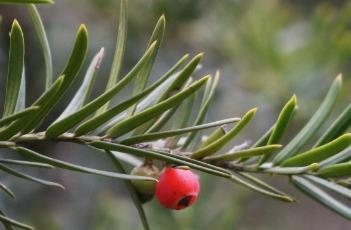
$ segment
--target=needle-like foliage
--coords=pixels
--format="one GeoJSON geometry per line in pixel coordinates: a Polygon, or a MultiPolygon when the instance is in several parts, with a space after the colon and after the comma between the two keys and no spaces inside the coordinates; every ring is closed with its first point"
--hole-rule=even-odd
{"type": "MultiPolygon", "coordinates": [[[[45,90],[35,102],[25,108],[25,78],[24,33],[18,21],[14,20],[10,33],[10,47],[3,116],[0,120],[0,148],[10,149],[22,159],[0,159],[0,169],[1,173],[49,186],[64,189],[62,185],[26,174],[12,167],[14,165],[25,167],[38,167],[50,170],[56,168],[124,180],[125,184],[138,211],[144,228],[150,230],[142,204],[131,180],[145,180],[156,181],[155,178],[127,174],[121,162],[135,166],[144,159],[191,168],[238,184],[271,198],[287,202],[295,202],[291,196],[257,178],[255,174],[267,174],[285,177],[304,193],[331,210],[351,221],[351,208],[336,198],[335,194],[350,198],[351,191],[340,178],[351,177],[351,134],[346,132],[351,124],[351,104],[346,108],[309,150],[303,150],[327,119],[337,101],[342,85],[342,75],[336,77],[319,108],[298,134],[287,143],[281,143],[281,138],[289,129],[288,124],[293,123],[293,116],[297,109],[297,99],[295,95],[286,103],[277,117],[277,121],[255,144],[236,147],[227,152],[222,150],[228,145],[249,126],[256,113],[256,107],[241,116],[234,114],[232,118],[209,122],[204,122],[220,78],[218,70],[213,77],[209,75],[199,78],[196,74],[197,67],[202,60],[203,54],[198,54],[188,61],[189,55],[185,55],[153,83],[147,84],[159,50],[164,39],[166,21],[163,15],[159,19],[144,52],[140,54],[140,59],[123,78],[119,77],[126,46],[128,17],[126,0],[121,0],[120,20],[114,57],[106,90],[95,98],[90,99],[90,94],[99,75],[98,70],[103,63],[104,47],[100,50],[90,62],[81,85],[64,111],[52,123],[38,131],[44,118],[48,116],[51,111],[70,87],[84,64],[88,48],[88,30],[84,24],[79,27],[67,65],[60,75],[53,82],[51,52],[45,29],[35,4],[44,3],[54,3],[50,0],[0,0],[0,3],[26,4],[33,21],[33,26],[41,45],[46,69],[45,90]],[[72,142],[89,147],[108,155],[116,168],[116,172],[86,167],[50,157],[39,150],[34,151],[22,145],[26,143],[47,141],[56,142],[72,142]],[[134,89],[129,98],[116,105],[111,104],[112,99],[134,81],[134,89]],[[192,111],[196,95],[202,95],[202,102],[199,111],[192,111]],[[209,129],[207,139],[194,137],[201,131],[209,129]],[[172,129],[164,130],[165,124],[173,120],[172,129]],[[196,119],[191,121],[191,112],[196,113],[196,119]]],[[[6,229],[33,229],[32,227],[14,220],[6,216],[5,212],[0,211],[0,221],[6,229]]],[[[16,190],[0,182],[0,189],[4,195],[15,198],[16,190]]]]}

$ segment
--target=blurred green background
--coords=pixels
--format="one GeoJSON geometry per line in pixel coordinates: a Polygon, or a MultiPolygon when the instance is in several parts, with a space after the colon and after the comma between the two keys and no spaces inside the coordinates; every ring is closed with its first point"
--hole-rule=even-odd
{"type": "MultiPolygon", "coordinates": [[[[184,53],[206,52],[203,68],[198,75],[209,73],[213,74],[217,69],[221,69],[222,77],[216,97],[208,116],[207,121],[241,115],[250,108],[258,106],[259,111],[251,127],[231,144],[239,144],[245,140],[257,140],[274,121],[282,105],[295,93],[299,100],[299,109],[284,141],[289,140],[316,110],[332,80],[341,71],[344,75],[344,90],[337,107],[329,122],[351,101],[350,63],[351,55],[351,1],[253,0],[137,0],[129,2],[129,27],[124,74],[135,63],[144,50],[154,25],[161,14],[165,14],[167,19],[166,39],[163,44],[152,76],[156,77],[165,71],[184,53]]],[[[152,229],[201,229],[205,230],[220,229],[259,229],[312,230],[351,229],[351,223],[306,198],[292,187],[285,178],[267,178],[267,180],[293,194],[299,201],[295,204],[287,204],[267,198],[220,179],[201,174],[202,190],[198,202],[193,206],[183,211],[171,211],[161,208],[156,201],[148,202],[145,207],[152,229]]],[[[64,229],[71,230],[142,229],[137,214],[121,181],[61,171],[49,172],[38,170],[27,170],[34,174],[54,178],[66,186],[65,192],[43,187],[1,175],[1,180],[16,188],[18,199],[14,202],[1,195],[0,203],[9,210],[9,214],[42,229],[64,229]]],[[[94,92],[95,96],[104,89],[113,55],[118,20],[119,0],[57,0],[54,6],[40,6],[39,10],[44,20],[53,54],[54,70],[57,76],[64,66],[69,54],[76,30],[81,22],[86,24],[90,34],[90,50],[88,60],[103,46],[107,51],[94,92]]],[[[29,17],[25,9],[19,6],[1,6],[0,10],[3,20],[1,25],[0,76],[0,102],[3,97],[6,72],[8,45],[8,32],[13,19],[17,17],[23,27],[26,41],[26,67],[28,83],[28,104],[40,95],[44,86],[43,77],[44,73],[43,58],[29,17]]],[[[72,144],[51,144],[32,147],[43,149],[48,153],[55,154],[58,158],[100,168],[113,170],[108,158],[89,149],[72,144]]],[[[65,103],[60,103],[47,122],[55,118],[69,101],[68,96],[65,103]]],[[[81,82],[77,81],[71,91],[70,96],[81,82]]]]}

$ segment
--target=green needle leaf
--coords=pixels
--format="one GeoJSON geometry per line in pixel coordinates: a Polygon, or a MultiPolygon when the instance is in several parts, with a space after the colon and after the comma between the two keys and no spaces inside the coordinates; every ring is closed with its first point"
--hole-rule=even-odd
{"type": "Polygon", "coordinates": [[[1,163],[17,165],[26,166],[34,167],[45,168],[54,168],[53,166],[48,164],[36,162],[26,161],[19,160],[7,159],[0,159],[0,161],[1,163]]]}
{"type": "MultiPolygon", "coordinates": [[[[178,129],[186,127],[192,113],[192,109],[195,103],[196,98],[197,94],[194,94],[191,96],[183,102],[178,110],[178,112],[175,117],[172,126],[172,130],[178,129]]],[[[175,136],[168,138],[166,141],[166,147],[169,148],[175,148],[181,136],[175,136]]]]}
{"type": "Polygon", "coordinates": [[[307,172],[313,171],[313,172],[317,170],[319,168],[319,164],[315,163],[309,164],[311,165],[300,167],[282,167],[278,166],[265,169],[263,171],[267,173],[283,175],[290,175],[303,174],[307,172]]]}
{"type": "Polygon", "coordinates": [[[146,89],[140,93],[121,103],[98,115],[84,122],[76,128],[74,133],[78,136],[83,135],[89,132],[94,130],[120,113],[123,112],[132,105],[134,104],[144,97],[152,92],[163,83],[172,76],[175,71],[183,64],[188,57],[188,55],[185,55],[167,72],[162,76],[154,83],[146,89]]]}
{"type": "Polygon", "coordinates": [[[303,176],[303,177],[315,183],[328,189],[337,193],[341,194],[341,195],[351,199],[351,190],[335,183],[329,181],[315,176],[309,175],[308,175],[303,176]]]}
{"type": "MultiPolygon", "coordinates": [[[[133,96],[141,92],[145,87],[149,78],[150,74],[156,58],[159,49],[163,40],[165,30],[166,22],[165,17],[163,14],[159,19],[150,38],[148,46],[150,46],[154,41],[158,41],[158,42],[149,60],[146,65],[143,66],[136,79],[134,88],[133,92],[133,96]]],[[[133,115],[135,111],[136,107],[136,105],[135,104],[131,110],[131,115],[133,115]]]]}
{"type": "MultiPolygon", "coordinates": [[[[143,133],[152,133],[160,131],[167,123],[173,116],[177,111],[180,106],[190,98],[197,94],[199,92],[197,92],[193,94],[185,100],[179,104],[175,106],[171,109],[165,112],[158,118],[154,121],[150,128],[149,128],[143,133]]],[[[173,95],[174,94],[187,88],[193,83],[193,81],[192,77],[190,77],[181,90],[174,91],[173,95]]]]}
{"type": "Polygon", "coordinates": [[[178,135],[182,135],[182,134],[195,131],[214,127],[230,123],[236,122],[240,120],[240,118],[229,118],[231,119],[226,119],[214,122],[201,125],[184,128],[179,129],[160,132],[150,133],[141,135],[133,136],[131,137],[121,141],[120,143],[126,145],[132,145],[137,143],[155,141],[153,140],[163,139],[169,137],[178,135]]]}
{"type": "MultiPolygon", "coordinates": [[[[3,223],[5,223],[9,225],[17,227],[21,229],[32,230],[34,230],[34,228],[30,226],[19,222],[10,218],[6,217],[3,213],[4,212],[1,212],[0,217],[0,221],[3,223]]],[[[9,229],[11,229],[10,227],[9,229]]]]}
{"type": "MultiPolygon", "coordinates": [[[[218,83],[220,79],[220,73],[221,72],[217,71],[213,80],[213,82],[209,82],[208,85],[207,90],[205,90],[205,91],[201,105],[200,110],[195,120],[194,125],[198,125],[202,124],[205,119],[210,103],[211,102],[216,90],[218,83]]],[[[191,143],[196,136],[197,132],[193,132],[189,134],[182,148],[185,149],[191,143]]]]}
{"type": "Polygon", "coordinates": [[[281,165],[284,166],[304,166],[315,162],[319,162],[334,155],[338,153],[346,148],[351,145],[351,134],[344,134],[338,138],[328,143],[312,149],[306,152],[297,155],[282,162],[281,165]]]}
{"type": "Polygon", "coordinates": [[[55,2],[51,0],[0,0],[0,4],[31,4],[29,3],[38,4],[52,4],[55,2]]]}
{"type": "Polygon", "coordinates": [[[6,90],[4,106],[4,111],[3,116],[5,117],[11,115],[15,110],[20,90],[22,75],[23,77],[24,65],[24,42],[23,33],[21,28],[17,20],[14,20],[11,30],[10,35],[10,45],[8,67],[8,73],[6,85],[6,90]]]}
{"type": "MultiPolygon", "coordinates": [[[[272,131],[272,132],[267,142],[267,145],[280,143],[279,142],[283,135],[293,115],[296,110],[297,106],[297,99],[295,95],[293,95],[293,96],[285,105],[280,113],[272,131]]],[[[266,162],[270,155],[264,155],[259,159],[259,164],[266,162]]]]}
{"type": "Polygon", "coordinates": [[[326,166],[329,165],[339,163],[347,160],[350,159],[351,155],[351,146],[350,146],[339,153],[330,157],[319,163],[321,168],[326,166]]]}
{"type": "MultiPolygon", "coordinates": [[[[185,84],[189,81],[189,79],[196,69],[203,56],[202,52],[193,58],[183,69],[176,77],[174,81],[169,85],[167,89],[163,91],[162,95],[159,98],[156,103],[157,104],[165,100],[170,97],[176,92],[183,88],[185,84]]],[[[137,135],[143,133],[147,130],[154,124],[154,120],[152,120],[137,128],[134,132],[137,135]]]]}
{"type": "MultiPolygon", "coordinates": [[[[127,189],[137,210],[142,223],[145,230],[149,230],[150,229],[148,223],[143,207],[136,190],[130,181],[125,180],[124,182],[127,189]]],[[[123,174],[127,174],[122,165],[112,152],[108,151],[106,151],[110,157],[112,161],[118,171],[123,174]]]]}
{"type": "Polygon", "coordinates": [[[156,44],[155,42],[145,53],[143,56],[130,72],[120,81],[113,87],[92,101],[81,108],[81,109],[65,118],[50,125],[46,132],[46,138],[54,138],[60,135],[66,131],[73,127],[91,114],[97,110],[103,105],[113,98],[118,92],[126,86],[139,71],[140,69],[145,63],[148,59],[148,57],[152,52],[156,44]]]}
{"type": "Polygon", "coordinates": [[[14,199],[16,198],[14,194],[11,189],[10,189],[5,185],[2,183],[0,183],[0,189],[2,190],[13,199],[14,199]]]}
{"type": "Polygon", "coordinates": [[[326,119],[330,113],[337,98],[341,89],[342,83],[342,77],[340,74],[334,81],[330,88],[328,93],[323,102],[313,116],[300,132],[277,154],[273,160],[273,162],[275,165],[279,164],[288,158],[298,153],[298,152],[310,139],[315,132],[316,132],[326,119]]]}
{"type": "Polygon", "coordinates": [[[269,128],[253,145],[253,147],[260,147],[266,145],[267,145],[269,139],[275,128],[275,124],[269,128]]]}
{"type": "Polygon", "coordinates": [[[56,122],[63,119],[71,114],[75,112],[83,106],[88,99],[90,95],[91,90],[95,81],[97,75],[97,71],[99,70],[102,60],[104,56],[104,48],[101,48],[100,50],[95,56],[91,62],[84,77],[84,79],[80,87],[76,93],[75,94],[73,98],[64,111],[60,116],[55,122],[56,122]]]}
{"type": "Polygon", "coordinates": [[[115,138],[120,136],[132,130],[147,121],[161,114],[171,108],[177,105],[197,91],[209,78],[209,76],[206,76],[201,79],[197,81],[187,88],[173,96],[157,104],[122,121],[118,123],[109,129],[106,134],[107,136],[115,138]]]}
{"type": "Polygon", "coordinates": [[[199,149],[203,148],[207,146],[217,140],[224,136],[227,132],[226,132],[224,124],[223,126],[216,128],[208,137],[199,147],[199,149]]]}
{"type": "Polygon", "coordinates": [[[268,190],[274,193],[279,194],[286,196],[288,196],[287,194],[275,188],[263,181],[255,177],[250,175],[250,174],[242,172],[238,172],[236,173],[243,177],[247,180],[248,180],[254,183],[259,186],[263,187],[263,188],[268,190]]]}
{"type": "Polygon", "coordinates": [[[38,183],[44,185],[50,186],[57,187],[64,190],[64,187],[61,185],[60,184],[49,181],[48,181],[34,177],[24,173],[19,172],[0,163],[0,170],[1,170],[16,177],[24,179],[38,183]]]}
{"type": "Polygon", "coordinates": [[[45,29],[40,15],[35,5],[31,4],[29,4],[28,6],[27,4],[27,9],[30,15],[33,22],[34,28],[38,37],[43,53],[45,64],[46,77],[45,84],[45,89],[48,90],[53,81],[53,74],[52,57],[50,48],[45,29]]]}
{"type": "Polygon", "coordinates": [[[242,179],[238,176],[234,174],[234,171],[230,179],[231,181],[242,185],[252,190],[262,194],[270,197],[276,199],[287,202],[294,202],[294,199],[286,195],[278,194],[262,188],[252,184],[242,179]]]}
{"type": "Polygon", "coordinates": [[[22,110],[25,109],[26,105],[26,85],[25,72],[25,68],[24,68],[22,73],[21,82],[20,86],[19,93],[16,104],[15,110],[16,114],[17,112],[22,110]]]}
{"type": "Polygon", "coordinates": [[[62,84],[57,93],[44,104],[46,105],[42,107],[42,111],[29,123],[26,127],[22,132],[27,133],[38,127],[44,118],[48,115],[51,110],[58,102],[62,97],[76,77],[84,62],[87,51],[88,45],[88,33],[85,25],[81,25],[77,33],[74,46],[70,57],[63,72],[62,72],[61,76],[64,76],[62,84]]]}
{"type": "Polygon", "coordinates": [[[55,82],[49,89],[49,90],[42,94],[40,98],[30,107],[27,109],[39,107],[40,108],[36,111],[30,114],[32,116],[26,116],[13,122],[11,125],[4,129],[0,131],[0,140],[7,140],[9,139],[28,126],[29,126],[29,124],[34,126],[35,118],[39,116],[38,114],[43,112],[43,108],[45,108],[46,104],[50,102],[50,101],[57,93],[62,85],[62,84],[64,80],[64,76],[60,76],[55,82]]]}
{"type": "Polygon", "coordinates": [[[94,169],[66,162],[52,158],[48,157],[33,151],[22,147],[15,147],[13,149],[24,157],[40,162],[46,163],[55,166],[55,167],[73,171],[81,172],[90,174],[103,176],[127,180],[147,180],[156,181],[154,178],[141,176],[136,176],[132,175],[115,173],[111,172],[94,169]]]}
{"type": "MultiPolygon", "coordinates": [[[[5,229],[6,230],[14,230],[14,227],[13,229],[12,225],[5,221],[0,220],[5,229]]],[[[0,210],[0,215],[3,215],[5,218],[6,216],[4,212],[0,210]]]]}
{"type": "MultiPolygon", "coordinates": [[[[119,79],[120,72],[122,65],[125,51],[126,47],[127,36],[128,16],[128,0],[121,0],[120,5],[119,23],[118,27],[118,31],[115,50],[114,56],[108,81],[106,87],[106,91],[110,90],[118,81],[119,79]]],[[[105,104],[97,111],[97,115],[107,110],[110,104],[110,100],[105,104]]]]}
{"type": "Polygon", "coordinates": [[[299,176],[292,176],[292,181],[296,186],[298,188],[307,195],[331,210],[350,220],[351,220],[351,209],[346,206],[316,186],[312,183],[305,179],[299,176]]]}
{"type": "Polygon", "coordinates": [[[202,158],[206,156],[208,156],[216,152],[222,148],[238,134],[251,120],[255,115],[257,110],[258,109],[254,108],[247,112],[235,126],[228,132],[222,137],[214,142],[206,146],[195,151],[191,156],[191,158],[198,159],[198,158],[202,158]]]}
{"type": "Polygon", "coordinates": [[[331,165],[326,166],[322,168],[318,171],[318,176],[331,178],[338,177],[350,176],[351,174],[351,162],[345,162],[347,163],[342,163],[331,165]]]}
{"type": "Polygon", "coordinates": [[[214,175],[222,177],[229,178],[231,174],[227,171],[218,167],[198,161],[177,155],[170,154],[168,153],[149,151],[123,145],[112,143],[105,142],[101,141],[95,141],[90,143],[90,145],[96,148],[106,150],[121,152],[126,153],[140,157],[144,157],[164,161],[168,163],[174,163],[188,166],[195,169],[214,175]]]}
{"type": "Polygon", "coordinates": [[[343,134],[351,125],[351,103],[340,115],[333,123],[324,133],[322,137],[318,140],[314,147],[317,147],[324,144],[329,142],[343,134]]]}
{"type": "Polygon", "coordinates": [[[8,125],[9,124],[14,121],[25,117],[30,116],[34,113],[38,112],[40,107],[36,106],[32,106],[19,112],[6,117],[0,120],[0,126],[8,125]]]}
{"type": "Polygon", "coordinates": [[[226,161],[230,161],[237,160],[237,159],[250,157],[262,155],[270,154],[276,151],[282,147],[282,145],[274,144],[276,145],[269,145],[261,147],[253,148],[239,151],[235,152],[222,154],[211,156],[204,158],[205,161],[210,162],[226,161]]]}

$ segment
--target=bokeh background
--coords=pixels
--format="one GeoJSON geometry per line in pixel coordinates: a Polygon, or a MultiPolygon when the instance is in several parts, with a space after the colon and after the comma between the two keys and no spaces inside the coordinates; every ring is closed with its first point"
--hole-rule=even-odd
{"type": "MultiPolygon", "coordinates": [[[[203,67],[198,76],[207,73],[213,74],[217,69],[221,69],[222,79],[208,115],[207,121],[241,115],[250,108],[258,106],[259,111],[253,123],[232,145],[241,143],[245,140],[257,140],[274,121],[282,105],[295,93],[299,101],[299,109],[284,141],[288,141],[305,123],[317,108],[332,80],[341,71],[344,75],[344,89],[334,113],[330,117],[329,123],[351,100],[350,62],[351,54],[351,5],[350,1],[254,0],[135,0],[129,2],[129,27],[124,74],[136,62],[145,48],[154,25],[161,14],[165,14],[167,19],[166,37],[151,76],[156,77],[165,71],[183,54],[205,52],[203,67]]],[[[299,200],[294,204],[287,204],[267,198],[224,180],[201,174],[202,191],[197,204],[183,211],[171,211],[163,209],[154,201],[146,204],[145,209],[153,229],[209,230],[216,229],[264,230],[268,229],[307,230],[351,229],[351,223],[303,196],[288,183],[287,178],[265,178],[293,195],[299,200]]],[[[10,215],[34,225],[39,229],[54,230],[58,229],[79,230],[141,229],[137,213],[121,181],[55,170],[49,173],[44,170],[27,170],[28,172],[48,178],[54,178],[65,185],[66,191],[59,191],[1,175],[1,179],[17,191],[17,200],[13,202],[6,197],[0,196],[0,205],[6,207],[10,215]]],[[[90,49],[87,61],[103,46],[107,51],[94,92],[95,97],[104,89],[112,59],[115,43],[119,9],[119,0],[57,0],[54,6],[39,6],[53,52],[54,71],[57,77],[69,55],[76,31],[80,23],[86,23],[90,36],[90,49]]],[[[29,104],[38,97],[43,90],[44,67],[39,44],[29,17],[23,6],[0,6],[2,18],[0,40],[0,101],[3,100],[8,48],[8,33],[13,19],[17,18],[23,27],[26,41],[26,61],[28,85],[27,94],[29,104]]],[[[47,143],[32,147],[69,161],[105,169],[114,170],[108,158],[100,153],[73,144],[47,143]]],[[[60,103],[46,122],[52,121],[70,100],[66,96],[66,101],[60,103]]],[[[81,77],[67,95],[71,97],[80,83],[81,77]]],[[[326,128],[322,126],[320,133],[326,128]]],[[[1,152],[5,155],[13,153],[1,152]]]]}

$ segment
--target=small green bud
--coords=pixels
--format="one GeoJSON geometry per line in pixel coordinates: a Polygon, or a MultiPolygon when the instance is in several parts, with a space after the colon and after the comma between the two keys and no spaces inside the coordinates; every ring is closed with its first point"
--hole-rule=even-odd
{"type": "MultiPolygon", "coordinates": [[[[139,198],[143,203],[148,201],[152,199],[154,195],[156,184],[156,182],[154,181],[133,180],[132,183],[136,189],[139,194],[139,198]]],[[[140,166],[135,167],[131,172],[131,175],[145,176],[152,177],[158,179],[160,172],[158,168],[152,164],[148,163],[147,163],[140,166]]]]}

